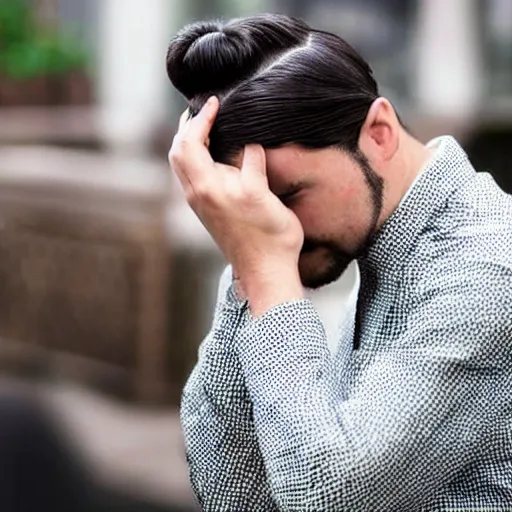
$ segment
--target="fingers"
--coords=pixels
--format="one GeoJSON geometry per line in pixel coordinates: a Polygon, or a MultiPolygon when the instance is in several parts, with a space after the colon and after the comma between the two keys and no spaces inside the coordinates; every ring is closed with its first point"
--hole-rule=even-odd
{"type": "Polygon", "coordinates": [[[203,107],[198,115],[190,120],[188,109],[183,113],[180,119],[180,126],[169,153],[169,163],[185,188],[196,188],[195,183],[208,177],[208,169],[214,165],[208,149],[209,141],[209,135],[219,108],[219,100],[215,97],[211,97],[203,107]]]}
{"type": "Polygon", "coordinates": [[[244,149],[244,154],[243,158],[242,169],[259,172],[266,176],[266,162],[265,153],[263,147],[259,145],[251,144],[253,145],[247,145],[244,149]]]}
{"type": "Polygon", "coordinates": [[[241,169],[242,179],[251,185],[261,186],[264,185],[267,189],[268,183],[266,169],[266,161],[265,152],[262,146],[258,145],[249,145],[245,147],[244,152],[242,167],[241,169]]]}
{"type": "Polygon", "coordinates": [[[179,131],[185,130],[184,129],[184,128],[190,116],[190,112],[188,108],[181,114],[179,121],[179,131]]]}
{"type": "Polygon", "coordinates": [[[219,100],[213,95],[205,104],[197,116],[190,120],[188,124],[187,136],[194,140],[199,141],[205,145],[208,139],[219,109],[219,100]]]}

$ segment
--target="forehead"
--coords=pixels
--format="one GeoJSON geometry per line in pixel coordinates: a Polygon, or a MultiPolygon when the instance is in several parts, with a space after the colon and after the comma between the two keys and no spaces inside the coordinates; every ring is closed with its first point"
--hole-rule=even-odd
{"type": "Polygon", "coordinates": [[[301,146],[288,146],[282,148],[265,150],[266,158],[268,180],[271,188],[293,182],[300,181],[315,182],[322,181],[327,179],[339,170],[343,159],[347,157],[341,151],[333,148],[329,148],[313,150],[300,147],[301,146]]]}
{"type": "MultiPolygon", "coordinates": [[[[308,149],[295,145],[281,147],[279,149],[265,149],[267,174],[270,188],[275,190],[296,182],[306,182],[310,183],[328,180],[336,175],[342,169],[346,167],[350,160],[349,156],[342,151],[334,148],[316,149],[308,149]]],[[[233,162],[234,166],[241,167],[243,159],[243,154],[239,154],[233,162]]]]}
{"type": "Polygon", "coordinates": [[[298,146],[287,146],[281,148],[265,150],[266,156],[267,171],[270,173],[282,173],[293,172],[302,167],[306,167],[311,165],[315,159],[315,155],[313,151],[302,148],[298,146]]]}
{"type": "Polygon", "coordinates": [[[269,149],[265,150],[266,156],[267,174],[270,187],[278,186],[295,181],[300,181],[311,178],[312,172],[317,169],[320,162],[319,157],[319,151],[314,151],[302,148],[298,146],[289,146],[276,149],[269,149]]]}
{"type": "MultiPolygon", "coordinates": [[[[298,146],[287,146],[276,149],[266,149],[265,153],[267,174],[270,184],[276,181],[289,181],[301,178],[310,170],[316,167],[316,156],[313,151],[302,148],[298,146]]],[[[237,167],[241,168],[243,161],[243,153],[240,153],[233,159],[232,164],[237,167]]]]}

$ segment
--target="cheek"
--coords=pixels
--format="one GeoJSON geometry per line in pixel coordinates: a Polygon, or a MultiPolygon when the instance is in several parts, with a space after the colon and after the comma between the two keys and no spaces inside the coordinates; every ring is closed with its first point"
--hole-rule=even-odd
{"type": "Polygon", "coordinates": [[[306,198],[290,206],[290,208],[298,218],[303,228],[304,233],[307,238],[320,238],[324,239],[337,240],[341,243],[351,244],[354,239],[357,235],[359,228],[357,220],[360,218],[360,214],[348,198],[344,201],[338,196],[335,198],[325,196],[320,198],[306,198]]]}
{"type": "Polygon", "coordinates": [[[300,221],[306,236],[321,233],[331,232],[334,227],[335,229],[334,219],[332,213],[332,206],[321,201],[315,201],[304,199],[290,206],[290,208],[300,221]]]}
{"type": "Polygon", "coordinates": [[[356,186],[356,184],[348,184],[340,195],[341,199],[344,203],[348,202],[352,202],[356,200],[356,199],[360,194],[360,187],[356,186]]]}

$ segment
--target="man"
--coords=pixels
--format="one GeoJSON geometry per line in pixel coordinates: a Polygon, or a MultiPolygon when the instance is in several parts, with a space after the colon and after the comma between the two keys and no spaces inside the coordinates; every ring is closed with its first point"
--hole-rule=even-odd
{"type": "Polygon", "coordinates": [[[444,136],[424,146],[406,131],[388,100],[380,97],[369,66],[345,41],[284,16],[266,15],[222,24],[207,23],[188,26],[171,42],[166,63],[171,81],[189,100],[189,113],[184,114],[170,152],[170,165],[181,180],[187,199],[231,264],[222,277],[212,330],[201,347],[198,362],[183,393],[182,420],[193,487],[204,511],[385,511],[512,510],[512,199],[498,188],[489,175],[476,173],[456,140],[444,136]],[[337,279],[355,258],[362,274],[357,308],[348,313],[335,358],[329,354],[323,326],[312,304],[304,296],[303,286],[315,288],[337,279]]]}

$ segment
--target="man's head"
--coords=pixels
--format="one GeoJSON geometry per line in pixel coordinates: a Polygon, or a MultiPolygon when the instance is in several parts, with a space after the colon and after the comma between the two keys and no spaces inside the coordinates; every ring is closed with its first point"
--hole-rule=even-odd
{"type": "Polygon", "coordinates": [[[305,242],[299,265],[303,284],[314,289],[337,279],[351,261],[362,253],[386,215],[387,171],[396,159],[403,130],[393,108],[387,100],[379,97],[378,88],[368,64],[347,42],[332,34],[312,29],[302,21],[280,15],[259,15],[222,24],[212,22],[198,23],[184,28],[171,42],[167,56],[167,69],[170,81],[187,98],[192,115],[198,112],[209,96],[216,95],[220,101],[220,109],[210,136],[210,152],[216,161],[232,164],[238,162],[246,144],[259,144],[265,147],[270,188],[299,218],[304,228],[305,242]]]}

